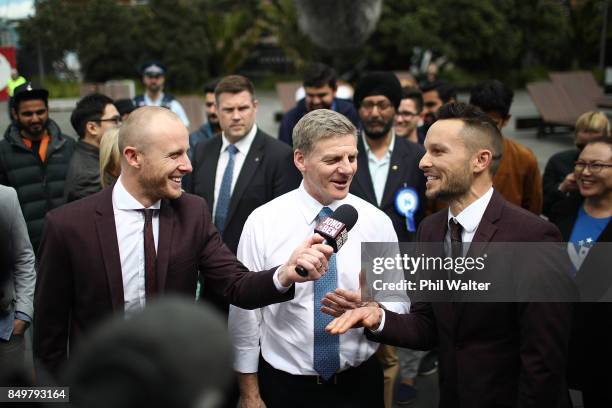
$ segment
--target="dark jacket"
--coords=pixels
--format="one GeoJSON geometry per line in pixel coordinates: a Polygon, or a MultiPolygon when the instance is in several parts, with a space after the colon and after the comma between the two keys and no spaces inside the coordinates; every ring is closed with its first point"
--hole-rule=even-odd
{"type": "Polygon", "coordinates": [[[42,162],[37,154],[24,145],[22,138],[16,125],[10,124],[4,135],[4,140],[0,141],[0,184],[11,186],[17,191],[22,211],[27,224],[30,239],[35,250],[38,248],[45,216],[48,211],[65,203],[63,196],[64,186],[69,164],[75,145],[74,140],[63,134],[55,122],[49,119],[47,127],[51,140],[48,147],[46,161],[42,162]]]}
{"type": "MultiPolygon", "coordinates": [[[[612,361],[612,319],[612,305],[609,298],[612,286],[612,275],[610,271],[612,257],[609,244],[597,245],[612,242],[612,222],[610,222],[598,238],[595,245],[588,253],[575,277],[578,288],[583,299],[596,300],[607,298],[605,302],[583,302],[575,305],[572,331],[570,342],[568,368],[569,387],[582,390],[585,408],[612,406],[612,396],[607,389],[612,381],[612,376],[607,363],[612,361]]],[[[583,198],[578,194],[573,194],[558,202],[550,209],[550,220],[560,229],[564,242],[570,239],[583,198]]]]}
{"type": "MultiPolygon", "coordinates": [[[[124,313],[124,294],[120,255],[112,202],[112,187],[49,212],[38,258],[38,274],[36,284],[33,349],[37,360],[55,374],[68,357],[68,348],[73,351],[85,334],[110,315],[124,313]]],[[[285,294],[277,291],[272,278],[276,269],[258,273],[250,273],[225,246],[212,222],[209,211],[203,199],[184,193],[179,199],[161,201],[157,250],[157,281],[160,295],[175,293],[195,299],[198,272],[204,275],[215,292],[225,294],[228,300],[239,307],[251,309],[294,298],[294,285],[285,294]]]]}
{"type": "Polygon", "coordinates": [[[190,147],[189,156],[190,160],[193,160],[197,144],[212,138],[217,135],[214,132],[210,123],[207,122],[203,124],[198,129],[190,133],[189,138],[189,143],[190,147]]]}
{"type": "Polygon", "coordinates": [[[574,167],[574,163],[578,158],[580,151],[577,149],[572,149],[553,154],[546,165],[542,180],[543,188],[543,206],[542,213],[548,217],[550,217],[552,206],[567,197],[567,195],[558,190],[559,185],[569,173],[573,172],[574,167]]]}
{"type": "MultiPolygon", "coordinates": [[[[409,314],[397,314],[386,310],[384,327],[379,335],[367,333],[368,338],[386,344],[423,350],[439,347],[440,397],[439,408],[462,407],[468,408],[511,407],[532,408],[557,407],[565,392],[566,357],[571,318],[571,305],[567,303],[520,303],[414,302],[409,314]]],[[[479,224],[472,242],[560,242],[561,236],[556,227],[531,213],[506,201],[499,192],[495,191],[479,224]]],[[[424,219],[419,228],[417,241],[443,243],[448,229],[448,210],[443,210],[424,219]]]]}
{"type": "Polygon", "coordinates": [[[99,167],[99,148],[80,140],[76,145],[72,158],[70,162],[65,184],[64,194],[64,198],[68,203],[95,193],[101,190],[100,174],[99,167]]]}
{"type": "MultiPolygon", "coordinates": [[[[245,222],[253,210],[273,199],[298,187],[301,180],[301,176],[294,164],[292,151],[289,147],[268,135],[262,131],[258,130],[248,152],[231,195],[230,205],[222,238],[225,243],[232,252],[236,253],[238,245],[245,222]]],[[[194,155],[192,176],[193,180],[193,192],[206,200],[211,212],[215,207],[214,194],[217,165],[223,140],[219,136],[198,144],[194,155]]],[[[228,313],[228,300],[211,290],[204,279],[202,293],[205,300],[209,301],[222,311],[228,313]]]]}
{"type": "Polygon", "coordinates": [[[416,228],[424,216],[427,205],[425,194],[425,185],[426,181],[423,171],[419,169],[418,164],[424,154],[424,150],[422,146],[404,138],[396,137],[388,174],[380,206],[378,205],[368,164],[368,159],[362,137],[358,138],[358,160],[357,172],[350,186],[350,192],[379,208],[392,220],[399,242],[409,242],[414,241],[416,233],[408,231],[406,217],[396,210],[395,201],[397,192],[405,187],[409,187],[415,190],[419,199],[419,207],[414,215],[416,228]]]}
{"type": "MultiPolygon", "coordinates": [[[[305,99],[301,99],[294,108],[288,111],[283,115],[279,130],[279,135],[278,139],[292,146],[293,144],[292,137],[293,128],[302,117],[308,112],[305,103],[305,99]]],[[[351,101],[342,99],[334,98],[333,110],[344,115],[358,128],[359,126],[359,117],[351,101]]]]}

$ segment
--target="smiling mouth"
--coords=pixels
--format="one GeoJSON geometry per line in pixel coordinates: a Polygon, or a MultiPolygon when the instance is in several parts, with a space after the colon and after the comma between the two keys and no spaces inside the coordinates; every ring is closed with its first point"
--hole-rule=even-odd
{"type": "Polygon", "coordinates": [[[428,174],[430,175],[426,175],[426,188],[429,188],[431,185],[433,183],[440,180],[441,179],[437,176],[432,175],[428,174]]]}
{"type": "Polygon", "coordinates": [[[170,177],[170,180],[176,183],[181,184],[182,177],[170,177]]]}
{"type": "Polygon", "coordinates": [[[341,181],[337,180],[332,180],[331,183],[339,188],[345,188],[349,183],[349,179],[341,181]]]}

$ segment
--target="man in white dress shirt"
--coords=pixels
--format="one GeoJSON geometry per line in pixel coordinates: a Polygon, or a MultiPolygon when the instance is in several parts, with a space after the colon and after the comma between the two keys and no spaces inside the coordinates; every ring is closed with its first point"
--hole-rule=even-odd
{"type": "MultiPolygon", "coordinates": [[[[322,300],[327,293],[339,288],[347,304],[359,303],[361,256],[361,243],[370,241],[397,242],[397,237],[390,219],[376,207],[348,193],[357,165],[357,144],[356,129],[345,116],[330,110],[320,109],[309,113],[300,120],[293,131],[294,161],[304,179],[299,188],[283,195],[256,209],[247,219],[238,248],[238,257],[248,268],[263,268],[285,258],[295,244],[311,235],[319,217],[336,209],[343,204],[351,204],[360,215],[342,249],[330,259],[330,267],[322,279],[322,286],[307,284],[295,285],[295,299],[282,305],[274,305],[250,311],[231,306],[229,326],[236,356],[235,369],[239,374],[242,407],[306,407],[322,406],[347,407],[383,407],[383,372],[378,362],[373,356],[378,346],[365,338],[362,329],[352,330],[335,340],[323,331],[331,316],[321,314],[322,300]]],[[[408,302],[390,302],[383,305],[401,314],[408,311],[408,302]]],[[[342,299],[325,305],[331,309],[341,309],[342,299]]]]}

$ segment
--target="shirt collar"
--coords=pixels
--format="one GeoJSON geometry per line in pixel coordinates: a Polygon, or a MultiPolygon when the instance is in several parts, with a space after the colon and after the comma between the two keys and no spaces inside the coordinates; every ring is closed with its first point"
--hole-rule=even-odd
{"type": "Polygon", "coordinates": [[[146,91],[144,93],[144,100],[146,105],[149,106],[151,105],[156,106],[160,106],[162,101],[164,97],[164,93],[162,92],[160,92],[158,99],[154,100],[151,99],[146,91]]]}
{"type": "Polygon", "coordinates": [[[491,187],[486,193],[460,212],[456,217],[453,217],[449,207],[448,212],[448,221],[455,218],[462,227],[465,232],[471,233],[476,230],[481,220],[493,194],[493,187],[491,187]]]}
{"type": "MultiPolygon", "coordinates": [[[[242,154],[247,155],[252,144],[258,129],[256,124],[254,124],[248,134],[244,137],[235,143],[234,145],[242,154]]],[[[222,141],[221,152],[224,152],[230,144],[223,131],[222,136],[222,141]]]]}
{"type": "Polygon", "coordinates": [[[348,202],[348,196],[341,200],[337,200],[327,205],[324,205],[319,202],[307,192],[304,186],[304,181],[302,181],[297,191],[299,198],[297,202],[300,211],[309,225],[315,222],[316,218],[323,207],[327,207],[334,211],[341,205],[348,202]]]}
{"type": "MultiPolygon", "coordinates": [[[[361,133],[362,142],[363,142],[365,148],[366,154],[369,156],[374,154],[371,151],[370,147],[366,140],[365,131],[364,132],[362,128],[361,133]]],[[[387,153],[390,157],[392,153],[394,148],[395,140],[396,136],[393,128],[391,129],[392,133],[391,142],[389,143],[387,153]]]]}
{"type": "MultiPolygon", "coordinates": [[[[143,205],[126,190],[122,182],[122,174],[114,185],[112,195],[113,205],[115,209],[124,210],[137,210],[146,209],[143,205]]],[[[147,209],[160,209],[161,200],[159,200],[152,205],[147,209]]]]}

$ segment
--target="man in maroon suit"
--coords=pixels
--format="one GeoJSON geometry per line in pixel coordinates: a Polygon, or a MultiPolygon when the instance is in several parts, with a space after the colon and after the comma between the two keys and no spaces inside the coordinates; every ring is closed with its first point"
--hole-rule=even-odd
{"type": "MultiPolygon", "coordinates": [[[[569,303],[434,303],[416,302],[408,314],[398,314],[371,306],[351,310],[334,320],[326,329],[332,333],[342,333],[353,327],[362,325],[369,329],[368,338],[382,343],[417,349],[438,348],[440,369],[440,407],[557,407],[565,396],[564,381],[571,311],[569,303]]],[[[472,106],[463,104],[449,104],[441,108],[439,119],[429,130],[425,141],[426,153],[419,164],[427,179],[427,197],[446,200],[450,207],[422,220],[417,235],[417,241],[455,244],[459,242],[556,242],[562,239],[556,227],[523,209],[511,204],[492,188],[492,179],[502,154],[502,139],[494,123],[484,114],[472,106]]]]}
{"type": "Polygon", "coordinates": [[[35,298],[34,341],[34,354],[47,370],[56,373],[84,332],[88,331],[103,318],[113,313],[129,314],[142,308],[151,297],[173,292],[195,297],[198,273],[203,274],[210,285],[230,303],[246,308],[257,308],[291,299],[294,293],[294,282],[318,279],[327,268],[327,260],[331,255],[331,247],[322,244],[322,237],[315,235],[295,250],[283,266],[259,273],[252,273],[240,263],[225,245],[213,224],[205,200],[181,191],[181,178],[192,170],[187,154],[189,146],[187,130],[176,115],[167,109],[159,107],[143,107],[133,112],[120,130],[119,147],[122,154],[122,173],[114,187],[57,209],[48,214],[39,255],[38,274],[35,298]],[[297,264],[307,269],[309,275],[304,279],[294,271],[297,264]]]}

